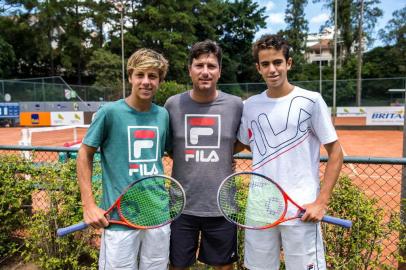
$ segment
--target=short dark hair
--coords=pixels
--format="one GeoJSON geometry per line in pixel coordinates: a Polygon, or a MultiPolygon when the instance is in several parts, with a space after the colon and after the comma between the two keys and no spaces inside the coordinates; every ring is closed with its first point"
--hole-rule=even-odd
{"type": "Polygon", "coordinates": [[[195,43],[190,50],[189,54],[188,65],[191,66],[193,59],[197,59],[200,55],[205,54],[209,54],[211,53],[216,56],[220,67],[221,69],[222,63],[222,51],[219,45],[214,41],[207,39],[206,40],[199,42],[195,43]]]}
{"type": "Polygon", "coordinates": [[[291,48],[289,44],[281,35],[273,34],[266,34],[262,36],[253,44],[252,48],[252,52],[254,60],[257,64],[259,61],[259,51],[272,48],[278,50],[282,50],[284,56],[286,61],[290,58],[289,53],[291,48]]]}

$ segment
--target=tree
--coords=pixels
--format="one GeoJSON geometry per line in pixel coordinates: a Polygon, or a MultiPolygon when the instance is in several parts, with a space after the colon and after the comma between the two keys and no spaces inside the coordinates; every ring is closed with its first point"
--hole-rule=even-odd
{"type": "Polygon", "coordinates": [[[308,31],[308,23],[305,18],[304,9],[307,4],[307,0],[287,0],[287,7],[285,13],[285,22],[287,23],[287,27],[284,33],[292,48],[293,52],[293,62],[294,64],[290,75],[293,81],[298,76],[295,74],[301,74],[303,71],[304,58],[304,54],[306,47],[306,39],[308,31]]]}
{"type": "MultiPolygon", "coordinates": [[[[168,58],[170,64],[170,68],[167,76],[167,80],[176,80],[183,83],[187,80],[186,71],[187,48],[196,40],[194,26],[197,20],[197,16],[193,16],[192,10],[200,8],[200,1],[194,0],[158,0],[154,1],[139,1],[138,5],[134,11],[128,15],[137,22],[134,28],[126,30],[139,41],[141,46],[150,48],[162,53],[168,58]]],[[[131,48],[132,52],[138,48],[131,48]]]]}
{"type": "Polygon", "coordinates": [[[163,53],[169,59],[170,67],[167,77],[168,80],[176,80],[183,84],[189,80],[187,74],[187,64],[188,50],[193,43],[207,39],[216,40],[223,49],[223,71],[222,82],[230,82],[243,81],[253,73],[252,60],[250,54],[252,41],[256,32],[261,27],[265,26],[263,9],[259,9],[259,5],[251,0],[236,1],[232,2],[217,0],[209,0],[205,1],[189,0],[176,1],[172,0],[158,0],[156,1],[139,1],[135,9],[128,14],[130,20],[137,22],[132,29],[128,29],[128,33],[139,42],[138,46],[143,46],[151,48],[163,53]]]}
{"type": "Polygon", "coordinates": [[[387,45],[394,45],[400,48],[405,48],[406,42],[406,23],[405,25],[406,17],[406,7],[403,8],[392,13],[393,18],[388,22],[385,28],[380,30],[379,33],[380,36],[387,45]]]}
{"type": "Polygon", "coordinates": [[[362,0],[313,0],[313,2],[326,2],[327,7],[331,8],[331,19],[325,24],[330,25],[334,24],[335,16],[335,5],[338,4],[337,8],[340,12],[337,15],[337,25],[336,27],[337,31],[336,35],[339,35],[344,45],[345,51],[344,49],[345,60],[344,62],[351,58],[352,49],[356,44],[356,49],[358,53],[356,103],[359,107],[361,104],[361,100],[362,90],[361,86],[362,62],[362,51],[364,48],[364,40],[366,40],[366,44],[372,44],[372,34],[378,17],[382,16],[382,10],[374,6],[380,3],[380,0],[370,0],[366,1],[362,0]]]}
{"type": "Polygon", "coordinates": [[[64,8],[64,4],[59,3],[56,1],[41,1],[43,2],[38,2],[36,8],[38,11],[33,14],[33,18],[35,18],[36,22],[33,26],[37,31],[38,35],[42,38],[45,44],[44,49],[44,53],[48,56],[47,67],[49,71],[49,75],[53,76],[56,74],[55,65],[55,61],[58,55],[58,48],[59,38],[64,30],[61,25],[63,22],[64,8]]]}
{"type": "MultiPolygon", "coordinates": [[[[361,0],[313,0],[313,3],[324,2],[326,7],[330,9],[331,15],[329,20],[322,27],[334,25],[334,6],[336,1],[338,5],[337,26],[339,37],[343,44],[346,57],[350,56],[353,45],[357,44],[358,40],[359,30],[358,32],[359,26],[358,21],[360,17],[361,7],[361,0]]],[[[373,41],[372,35],[378,18],[382,16],[382,10],[375,6],[380,3],[380,0],[370,0],[364,1],[363,12],[363,21],[362,25],[363,29],[363,34],[369,46],[373,41]]]]}
{"type": "Polygon", "coordinates": [[[5,78],[9,76],[10,75],[16,60],[14,51],[11,45],[8,43],[0,36],[0,78],[5,78]]]}
{"type": "MultiPolygon", "coordinates": [[[[0,35],[5,44],[9,44],[14,51],[16,60],[8,76],[17,77],[31,77],[57,75],[62,76],[69,82],[81,83],[99,81],[94,70],[89,73],[88,64],[95,50],[102,49],[116,55],[121,55],[121,14],[113,5],[113,1],[71,0],[60,1],[52,0],[35,1],[17,0],[0,0],[0,35]]],[[[129,57],[134,51],[142,47],[147,47],[162,53],[168,58],[171,65],[166,80],[175,80],[180,83],[188,82],[187,69],[187,59],[190,46],[194,43],[208,38],[216,41],[222,46],[224,53],[224,70],[222,82],[231,82],[252,80],[256,75],[251,56],[251,44],[256,32],[265,25],[264,8],[260,9],[257,3],[252,0],[231,1],[223,0],[156,0],[152,1],[142,0],[123,0],[125,58],[129,57]]]]}
{"type": "Polygon", "coordinates": [[[9,26],[3,30],[7,40],[15,49],[18,66],[16,70],[18,77],[28,77],[58,75],[64,70],[70,75],[76,73],[77,82],[81,82],[82,67],[84,66],[83,62],[87,60],[86,56],[90,54],[82,53],[86,37],[90,34],[84,30],[85,21],[88,17],[83,14],[89,11],[86,7],[90,0],[82,1],[71,0],[67,1],[56,1],[52,0],[38,1],[11,0],[6,2],[13,6],[9,14],[9,26]]]}
{"type": "MultiPolygon", "coordinates": [[[[10,76],[15,78],[22,77],[43,76],[43,74],[48,74],[47,63],[48,63],[47,50],[48,46],[46,40],[36,27],[36,18],[31,14],[29,9],[24,13],[14,4],[12,10],[4,16],[0,17],[0,35],[5,42],[12,46],[16,59],[9,75],[10,76]]],[[[18,7],[22,8],[21,3],[18,7]]]]}
{"type": "Polygon", "coordinates": [[[226,3],[225,9],[221,10],[221,18],[223,18],[222,24],[220,24],[219,41],[224,53],[223,68],[221,82],[242,82],[251,81],[257,77],[257,73],[251,51],[252,44],[255,34],[261,27],[265,27],[265,22],[266,16],[264,16],[265,8],[259,8],[259,4],[250,0],[243,0],[226,3]]]}
{"type": "Polygon", "coordinates": [[[389,54],[387,59],[391,61],[389,65],[397,67],[397,72],[389,74],[392,76],[404,76],[406,73],[406,65],[405,61],[406,57],[406,23],[405,25],[406,17],[406,7],[405,7],[392,13],[393,17],[388,23],[385,28],[380,30],[379,33],[380,35],[387,45],[393,45],[386,48],[390,51],[386,52],[389,54]]]}
{"type": "Polygon", "coordinates": [[[95,78],[94,86],[107,87],[118,90],[118,92],[121,88],[121,57],[108,51],[104,49],[99,49],[94,51],[87,66],[87,67],[91,73],[95,78]]]}
{"type": "Polygon", "coordinates": [[[105,27],[109,24],[108,20],[112,18],[112,4],[107,1],[91,1],[88,3],[89,11],[88,15],[91,19],[93,23],[90,27],[89,31],[91,31],[91,35],[93,46],[98,49],[103,47],[106,41],[106,36],[105,27]]]}
{"type": "Polygon", "coordinates": [[[74,0],[66,0],[62,2],[64,6],[63,22],[62,26],[65,32],[64,34],[60,36],[60,50],[64,52],[61,55],[61,62],[67,70],[67,73],[76,77],[76,84],[82,84],[82,77],[85,70],[86,63],[88,62],[92,51],[91,49],[90,36],[91,30],[85,26],[90,13],[91,0],[80,1],[74,0]]]}

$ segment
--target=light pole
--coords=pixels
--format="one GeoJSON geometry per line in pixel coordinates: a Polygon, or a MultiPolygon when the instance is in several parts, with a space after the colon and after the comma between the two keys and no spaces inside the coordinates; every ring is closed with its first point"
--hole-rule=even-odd
{"type": "Polygon", "coordinates": [[[363,38],[363,18],[364,2],[365,1],[361,0],[361,4],[359,22],[359,27],[358,31],[359,31],[358,51],[357,56],[358,60],[357,67],[357,79],[356,98],[356,104],[357,106],[361,106],[362,86],[362,62],[363,38]]]}
{"type": "Polygon", "coordinates": [[[321,96],[322,94],[322,40],[320,36],[319,43],[320,47],[319,56],[319,81],[320,79],[319,86],[319,91],[321,96]]]}
{"type": "Polygon", "coordinates": [[[332,114],[332,118],[333,124],[335,123],[336,109],[336,84],[337,76],[336,72],[337,64],[337,30],[338,32],[337,23],[337,0],[335,0],[335,11],[334,22],[335,20],[334,27],[334,59],[333,78],[333,97],[332,114]]]}

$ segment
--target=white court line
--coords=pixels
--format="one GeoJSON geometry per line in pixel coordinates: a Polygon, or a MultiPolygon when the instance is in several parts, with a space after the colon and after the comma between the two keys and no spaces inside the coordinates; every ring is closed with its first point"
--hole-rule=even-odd
{"type": "MultiPolygon", "coordinates": [[[[356,169],[354,165],[352,163],[348,163],[350,164],[348,165],[352,171],[356,176],[359,176],[359,174],[356,169]]],[[[341,146],[343,153],[344,156],[348,156],[344,149],[342,145],[341,146]]]]}

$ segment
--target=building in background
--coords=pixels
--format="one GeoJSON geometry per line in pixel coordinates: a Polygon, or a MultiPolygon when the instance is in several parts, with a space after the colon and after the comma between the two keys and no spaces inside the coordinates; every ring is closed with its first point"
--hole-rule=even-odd
{"type": "MultiPolygon", "coordinates": [[[[305,58],[308,63],[313,63],[319,65],[321,60],[321,66],[328,66],[332,65],[334,56],[334,27],[326,27],[320,33],[316,33],[308,34],[306,42],[306,47],[305,58]]],[[[340,68],[343,58],[348,54],[346,53],[342,42],[340,39],[340,33],[338,33],[337,52],[337,64],[340,68]]],[[[351,48],[351,53],[355,53],[358,43],[355,42],[351,48]]],[[[363,52],[365,52],[367,48],[367,42],[364,38],[363,47],[363,52]]]]}
{"type": "MultiPolygon", "coordinates": [[[[320,65],[320,61],[322,66],[328,66],[332,63],[333,59],[334,43],[334,27],[325,27],[321,33],[315,33],[307,35],[305,58],[308,63],[312,63],[320,65]]],[[[343,50],[337,50],[340,52],[343,50]]]]}

